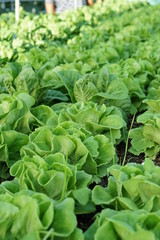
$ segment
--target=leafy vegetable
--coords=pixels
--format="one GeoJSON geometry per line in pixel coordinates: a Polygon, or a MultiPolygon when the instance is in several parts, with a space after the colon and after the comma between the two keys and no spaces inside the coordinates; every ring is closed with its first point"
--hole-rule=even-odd
{"type": "Polygon", "coordinates": [[[1,239],[7,239],[12,238],[17,239],[21,238],[25,239],[30,238],[34,239],[38,239],[46,237],[56,238],[63,239],[71,235],[76,228],[77,221],[74,212],[74,202],[71,198],[67,198],[63,201],[58,203],[43,194],[42,194],[24,190],[16,194],[12,195],[6,193],[0,195],[0,205],[3,206],[0,211],[1,219],[1,227],[0,225],[1,233],[1,239]],[[69,224],[68,219],[71,219],[69,224]]]}

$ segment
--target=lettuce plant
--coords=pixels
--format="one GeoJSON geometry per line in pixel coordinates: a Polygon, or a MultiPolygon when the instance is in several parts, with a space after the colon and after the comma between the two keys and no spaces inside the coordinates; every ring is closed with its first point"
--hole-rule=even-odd
{"type": "Polygon", "coordinates": [[[105,209],[97,216],[95,221],[85,233],[85,239],[88,240],[93,240],[91,239],[100,240],[105,240],[107,236],[107,240],[115,240],[120,239],[125,240],[126,238],[132,240],[137,239],[141,240],[144,239],[148,240],[153,239],[151,240],[158,239],[159,237],[159,229],[160,211],[155,212],[153,213],[149,213],[144,210],[137,210],[133,212],[128,210],[118,211],[117,211],[110,209],[105,209]],[[152,222],[153,224],[150,223],[152,222]]]}
{"type": "Polygon", "coordinates": [[[69,133],[61,126],[57,126],[56,128],[52,129],[46,126],[44,127],[39,127],[33,132],[29,135],[29,140],[28,144],[23,146],[21,149],[21,156],[31,156],[38,155],[44,158],[50,154],[60,153],[64,155],[68,163],[77,166],[77,170],[83,170],[87,173],[94,175],[94,174],[101,173],[101,167],[110,165],[113,161],[114,156],[115,154],[115,150],[112,143],[110,142],[108,138],[103,135],[99,135],[87,137],[82,133],[78,131],[78,136],[77,133],[78,128],[74,134],[74,132],[72,127],[71,131],[73,132],[69,133]],[[80,133],[83,137],[82,141],[79,135],[80,133]]]}
{"type": "Polygon", "coordinates": [[[57,124],[57,120],[58,116],[56,115],[52,109],[45,105],[40,105],[36,107],[32,108],[35,103],[35,102],[34,98],[25,92],[24,91],[20,92],[22,91],[14,93],[12,97],[8,94],[1,94],[0,101],[0,119],[1,129],[4,130],[14,130],[23,133],[28,134],[32,132],[36,127],[46,125],[50,123],[48,122],[52,122],[52,126],[56,126],[57,124]]]}
{"type": "Polygon", "coordinates": [[[122,112],[117,108],[113,106],[107,107],[104,105],[98,105],[92,102],[85,103],[81,102],[77,102],[77,103],[71,105],[71,104],[64,110],[61,111],[58,117],[58,123],[61,124],[66,122],[67,121],[72,121],[77,123],[83,128],[88,131],[91,135],[102,134],[109,138],[115,145],[117,141],[119,141],[124,137],[122,133],[126,126],[126,124],[123,118],[122,112]]]}
{"type": "Polygon", "coordinates": [[[108,187],[104,188],[100,186],[96,186],[93,190],[92,197],[93,202],[98,205],[105,207],[111,207],[117,210],[129,210],[133,211],[139,209],[144,209],[147,211],[153,212],[158,210],[160,202],[159,203],[160,197],[160,182],[158,177],[160,170],[158,166],[157,168],[150,159],[146,159],[143,165],[139,164],[129,163],[123,167],[116,165],[109,168],[109,172],[111,176],[109,178],[108,187]]]}
{"type": "Polygon", "coordinates": [[[160,133],[160,101],[158,100],[147,99],[143,102],[147,104],[148,108],[144,113],[138,116],[137,121],[139,123],[144,124],[138,128],[132,129],[129,134],[129,135],[131,139],[131,143],[132,145],[129,151],[135,154],[135,155],[139,155],[141,153],[145,153],[146,156],[150,156],[154,159],[158,153],[160,148],[160,143],[159,139],[160,133]]]}
{"type": "Polygon", "coordinates": [[[77,235],[82,239],[82,234],[80,230],[76,228],[77,222],[76,217],[74,213],[74,202],[72,198],[67,198],[60,202],[53,201],[52,199],[43,194],[30,191],[24,190],[14,194],[4,193],[0,195],[0,209],[1,223],[0,225],[1,239],[31,239],[35,240],[46,239],[65,239],[69,238],[74,240],[77,235]],[[70,221],[67,220],[70,219],[70,221]]]}

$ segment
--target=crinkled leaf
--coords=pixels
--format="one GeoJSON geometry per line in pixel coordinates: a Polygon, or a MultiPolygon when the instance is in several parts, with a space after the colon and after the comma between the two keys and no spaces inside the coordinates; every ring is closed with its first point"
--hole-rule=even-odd
{"type": "Polygon", "coordinates": [[[105,93],[97,93],[96,96],[102,97],[106,99],[126,99],[128,96],[128,92],[127,88],[124,83],[118,80],[114,80],[108,85],[107,90],[105,93]]]}
{"type": "Polygon", "coordinates": [[[90,76],[88,81],[87,77],[87,75],[84,79],[82,78],[76,82],[75,86],[74,87],[74,94],[76,101],[87,102],[91,100],[98,91],[96,87],[90,78],[92,77],[90,76]]]}
{"type": "Polygon", "coordinates": [[[144,137],[146,137],[146,138],[155,142],[159,144],[160,144],[160,130],[157,128],[151,125],[145,125],[143,131],[144,137]]]}

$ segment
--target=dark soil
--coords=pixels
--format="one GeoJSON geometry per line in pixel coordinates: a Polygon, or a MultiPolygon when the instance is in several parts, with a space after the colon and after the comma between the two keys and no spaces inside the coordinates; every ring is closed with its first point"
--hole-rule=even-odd
{"type": "Polygon", "coordinates": [[[10,176],[8,177],[10,178],[5,179],[1,177],[0,178],[0,184],[5,181],[10,181],[14,179],[14,177],[10,176]]]}
{"type": "Polygon", "coordinates": [[[78,227],[84,231],[85,232],[94,221],[95,220],[94,215],[95,217],[95,212],[90,214],[77,215],[78,227]]]}
{"type": "MultiPolygon", "coordinates": [[[[139,156],[136,156],[131,153],[128,150],[127,152],[125,163],[126,164],[130,162],[134,162],[138,164],[140,164],[144,162],[145,156],[144,154],[140,154],[139,156]]],[[[121,142],[116,148],[117,155],[119,160],[118,163],[119,164],[121,165],[123,161],[124,157],[126,144],[123,142],[121,142]]],[[[129,141],[128,149],[130,148],[130,143],[129,141]]]]}
{"type": "Polygon", "coordinates": [[[160,153],[156,156],[156,160],[155,158],[154,162],[156,166],[160,166],[160,153]]]}

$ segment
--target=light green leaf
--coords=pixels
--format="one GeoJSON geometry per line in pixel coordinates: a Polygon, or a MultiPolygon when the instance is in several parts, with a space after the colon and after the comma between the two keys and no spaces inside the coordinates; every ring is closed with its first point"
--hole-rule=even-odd
{"type": "Polygon", "coordinates": [[[157,184],[147,181],[143,182],[139,182],[138,186],[139,190],[139,193],[143,202],[145,203],[149,200],[154,196],[160,196],[160,186],[157,185],[157,184]]]}
{"type": "Polygon", "coordinates": [[[160,130],[157,128],[151,125],[145,125],[143,129],[143,134],[145,138],[146,136],[146,138],[155,142],[159,144],[160,146],[160,130]]]}
{"type": "Polygon", "coordinates": [[[108,129],[121,129],[123,126],[123,121],[122,117],[115,115],[109,115],[109,116],[102,118],[102,121],[101,119],[100,124],[106,126],[104,127],[108,127],[108,129]]]}
{"type": "Polygon", "coordinates": [[[55,233],[56,236],[66,237],[68,236],[75,230],[77,223],[76,217],[74,213],[74,200],[70,198],[66,198],[63,202],[57,203],[55,206],[55,212],[54,217],[53,226],[55,233]],[[63,220],[63,225],[62,223],[63,220]]]}
{"type": "Polygon", "coordinates": [[[107,221],[105,222],[104,222],[102,226],[99,227],[95,235],[95,240],[106,240],[106,236],[107,236],[107,240],[117,240],[118,238],[118,236],[112,225],[113,224],[107,221]]]}
{"type": "Polygon", "coordinates": [[[107,190],[108,189],[106,189],[102,187],[97,185],[92,191],[92,200],[96,205],[107,204],[109,203],[107,202],[113,199],[112,197],[107,190]]]}
{"type": "Polygon", "coordinates": [[[87,75],[84,79],[82,78],[76,82],[75,86],[74,87],[74,94],[76,101],[86,102],[90,101],[93,97],[98,91],[96,87],[90,78],[93,78],[90,76],[88,76],[89,80],[88,78],[87,80],[87,75]]]}
{"type": "Polygon", "coordinates": [[[93,157],[97,157],[99,154],[98,149],[99,145],[98,147],[98,142],[95,140],[93,136],[88,138],[83,142],[84,144],[87,148],[93,157]]]}
{"type": "Polygon", "coordinates": [[[106,99],[126,99],[128,96],[128,91],[126,85],[122,82],[118,80],[114,80],[108,85],[107,90],[105,93],[97,93],[96,96],[98,96],[102,97],[106,99]]]}
{"type": "Polygon", "coordinates": [[[152,100],[151,99],[143,101],[155,111],[155,112],[160,113],[160,100],[152,100]]]}
{"type": "Polygon", "coordinates": [[[78,189],[74,191],[73,190],[73,195],[74,197],[80,204],[85,206],[89,200],[91,194],[91,190],[89,188],[85,187],[78,189]]]}

